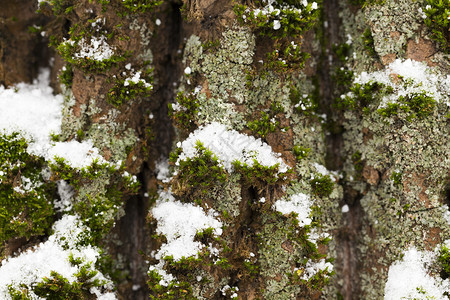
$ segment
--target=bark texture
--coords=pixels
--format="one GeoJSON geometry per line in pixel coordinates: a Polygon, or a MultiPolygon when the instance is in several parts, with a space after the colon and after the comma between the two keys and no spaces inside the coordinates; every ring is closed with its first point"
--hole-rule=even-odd
{"type": "MultiPolygon", "coordinates": [[[[422,116],[411,117],[413,108],[382,116],[378,107],[384,87],[373,87],[358,94],[363,89],[352,81],[361,73],[381,72],[397,59],[421,61],[444,79],[450,68],[448,56],[434,40],[419,11],[426,1],[388,0],[381,3],[330,0],[319,3],[317,17],[306,32],[273,38],[260,27],[243,22],[236,14],[235,3],[227,0],[165,1],[151,9],[137,6],[150,1],[43,1],[39,7],[37,1],[22,0],[1,2],[0,17],[0,83],[7,87],[34,80],[40,67],[50,68],[54,90],[65,96],[61,141],[91,140],[108,162],[124,161],[127,172],[138,177],[139,191],[120,193],[120,206],[110,218],[104,232],[95,242],[111,260],[103,269],[115,282],[118,299],[221,299],[238,297],[242,299],[383,299],[389,268],[410,246],[430,252],[450,237],[448,213],[450,156],[448,89],[422,116]],[[228,158],[198,150],[191,160],[186,158],[182,142],[212,123],[224,124],[228,131],[258,138],[282,159],[288,172],[281,172],[282,164],[271,168],[257,160],[251,166],[237,163],[231,171],[220,164],[228,158]],[[222,234],[204,228],[192,238],[202,245],[197,256],[177,259],[161,249],[171,241],[158,230],[164,221],[153,210],[165,200],[200,207],[206,213],[212,209],[222,225],[222,234]],[[80,43],[105,36],[115,56],[96,64],[94,57],[74,57],[81,49],[60,47],[70,40],[80,43]],[[276,212],[276,201],[294,201],[298,195],[308,196],[312,205],[308,224],[301,224],[295,214],[276,212]],[[138,85],[123,84],[137,73],[153,85],[151,90],[138,85]],[[304,61],[293,56],[296,46],[310,56],[304,61]],[[331,261],[334,268],[318,268],[331,261]],[[122,3],[135,3],[136,11],[122,3]],[[172,274],[176,280],[170,282],[166,274],[172,274]],[[351,105],[342,102],[353,98],[351,105]],[[40,30],[27,30],[33,25],[40,30]]],[[[114,185],[113,177],[106,177],[103,185],[84,180],[75,192],[75,202],[81,203],[114,185]]],[[[4,241],[0,257],[5,257],[46,240],[47,235],[4,241]]],[[[224,139],[229,151],[234,152],[239,145],[219,134],[217,144],[224,139]]],[[[394,87],[409,83],[397,74],[390,74],[394,87]]]]}

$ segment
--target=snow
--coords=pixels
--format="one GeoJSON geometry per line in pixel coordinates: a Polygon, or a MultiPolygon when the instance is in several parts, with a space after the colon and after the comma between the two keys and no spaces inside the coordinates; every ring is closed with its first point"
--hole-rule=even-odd
{"type": "Polygon", "coordinates": [[[175,261],[179,260],[183,257],[197,256],[198,252],[205,246],[203,244],[194,240],[196,233],[209,228],[213,228],[213,232],[216,236],[222,234],[222,223],[215,218],[218,214],[212,209],[206,214],[202,208],[189,203],[183,203],[174,199],[170,192],[161,192],[160,197],[151,212],[153,217],[157,220],[157,227],[156,232],[165,236],[168,242],[163,244],[155,256],[158,259],[162,259],[166,256],[172,256],[175,261]]]}
{"type": "Polygon", "coordinates": [[[394,88],[394,94],[385,97],[379,107],[384,107],[388,103],[395,102],[399,96],[405,96],[424,92],[427,96],[432,97],[438,102],[443,102],[450,107],[450,101],[448,97],[448,92],[450,89],[450,76],[440,74],[437,69],[430,68],[425,63],[419,62],[409,59],[405,60],[397,59],[389,65],[383,70],[370,73],[364,72],[355,78],[354,83],[365,84],[371,82],[378,82],[394,88]],[[393,80],[397,75],[403,78],[394,84],[393,80]],[[407,85],[403,83],[408,82],[407,85]]]}
{"type": "Polygon", "coordinates": [[[169,160],[167,159],[161,158],[160,160],[156,162],[155,169],[157,176],[157,180],[160,180],[164,182],[168,182],[170,173],[169,166],[169,160]]]}
{"type": "MultiPolygon", "coordinates": [[[[55,233],[49,237],[47,241],[36,246],[17,256],[3,260],[0,269],[0,299],[11,299],[8,290],[9,285],[13,288],[18,289],[22,284],[30,287],[38,282],[41,282],[43,278],[51,276],[51,271],[55,271],[66,278],[72,284],[76,279],[75,275],[81,267],[90,263],[93,267],[100,254],[97,248],[90,246],[79,246],[78,243],[83,233],[89,230],[80,224],[78,217],[69,215],[65,215],[62,219],[56,222],[53,227],[55,233]],[[71,253],[75,259],[80,258],[84,261],[78,266],[73,265],[68,261],[71,253]]],[[[98,288],[92,288],[91,293],[98,295],[98,299],[116,299],[115,295],[111,293],[102,294],[98,288]]],[[[99,272],[94,278],[106,282],[105,288],[112,289],[112,283],[99,272]]],[[[31,292],[30,295],[32,299],[38,299],[36,295],[31,292]]]]}
{"type": "Polygon", "coordinates": [[[50,70],[43,69],[36,80],[32,84],[20,83],[14,87],[8,88],[0,87],[0,104],[2,108],[0,111],[0,133],[7,134],[11,134],[16,131],[29,142],[27,151],[32,154],[43,157],[48,161],[54,162],[55,156],[63,158],[74,168],[81,168],[92,164],[93,160],[97,159],[100,162],[105,162],[99,153],[98,149],[94,147],[91,141],[87,141],[79,142],[75,141],[55,143],[51,141],[51,134],[59,134],[61,130],[63,99],[62,95],[52,95],[53,90],[49,85],[50,70]]]}
{"type": "Polygon", "coordinates": [[[59,134],[62,117],[61,113],[63,98],[61,95],[53,96],[53,91],[49,84],[50,71],[46,69],[40,73],[38,77],[32,84],[20,83],[14,87],[8,88],[0,87],[0,104],[2,108],[0,111],[0,133],[7,134],[11,134],[14,132],[20,132],[23,137],[34,142],[29,147],[29,152],[39,155],[49,149],[50,133],[59,134]]]}
{"type": "Polygon", "coordinates": [[[137,72],[132,75],[134,76],[129,77],[124,80],[124,86],[129,86],[131,83],[134,84],[142,83],[144,87],[148,88],[153,86],[149,83],[147,83],[145,79],[140,77],[142,72],[141,71],[137,71],[137,72]]]}
{"type": "Polygon", "coordinates": [[[349,207],[346,203],[341,209],[342,213],[345,213],[349,212],[349,207]]]}
{"type": "MultiPolygon", "coordinates": [[[[302,279],[307,281],[311,279],[313,276],[322,271],[326,271],[330,274],[332,272],[334,267],[333,266],[330,262],[326,262],[325,259],[322,259],[317,262],[314,262],[310,260],[307,261],[302,278],[302,279]]],[[[327,277],[329,276],[325,274],[323,274],[327,277]]]]}
{"type": "Polygon", "coordinates": [[[59,142],[55,143],[53,147],[49,149],[49,150],[46,156],[48,161],[55,162],[55,157],[63,158],[67,164],[74,168],[82,168],[91,165],[94,160],[96,160],[100,163],[106,162],[100,154],[98,149],[94,147],[92,142],[88,140],[80,142],[73,140],[68,142],[59,142]]]}
{"type": "Polygon", "coordinates": [[[435,254],[432,252],[423,252],[419,251],[415,248],[411,248],[405,252],[402,260],[393,263],[390,267],[388,274],[388,279],[385,286],[385,300],[412,299],[447,299],[443,292],[450,292],[450,286],[448,281],[443,281],[439,278],[434,278],[429,275],[426,266],[429,266],[435,258],[435,254]]]}
{"type": "Polygon", "coordinates": [[[218,157],[220,162],[229,173],[233,172],[232,162],[236,160],[251,167],[253,166],[255,160],[262,165],[268,167],[272,167],[278,164],[278,172],[286,172],[289,168],[283,161],[278,153],[274,153],[269,145],[254,137],[245,135],[233,130],[227,130],[226,126],[216,122],[202,127],[191,133],[186,140],[177,145],[182,148],[182,152],[178,158],[176,165],[178,165],[180,161],[195,157],[198,154],[195,148],[197,141],[200,141],[204,147],[208,148],[218,157]]]}
{"type": "Polygon", "coordinates": [[[54,206],[56,211],[58,212],[67,211],[71,210],[72,206],[72,201],[71,203],[72,198],[74,195],[74,190],[71,185],[69,185],[66,181],[62,180],[61,180],[57,182],[57,188],[60,199],[54,201],[54,206]]]}
{"type": "Polygon", "coordinates": [[[279,20],[274,20],[273,25],[273,29],[276,30],[280,29],[281,28],[281,24],[279,20]]]}
{"type": "Polygon", "coordinates": [[[310,217],[311,213],[311,208],[312,202],[309,195],[299,193],[291,196],[289,200],[278,200],[273,204],[273,209],[284,214],[296,213],[298,214],[297,218],[299,222],[299,226],[302,227],[306,225],[310,225],[312,221],[310,217]]]}
{"type": "Polygon", "coordinates": [[[114,55],[114,50],[109,45],[106,41],[106,36],[100,36],[99,38],[92,36],[89,44],[83,37],[78,44],[82,47],[79,52],[73,55],[77,58],[88,58],[92,60],[100,61],[104,60],[109,59],[114,55]]]}

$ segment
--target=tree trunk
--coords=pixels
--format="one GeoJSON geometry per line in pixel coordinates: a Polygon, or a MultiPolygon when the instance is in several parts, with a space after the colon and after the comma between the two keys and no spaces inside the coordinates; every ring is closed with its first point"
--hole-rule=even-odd
{"type": "MultiPolygon", "coordinates": [[[[444,280],[450,276],[450,256],[445,249],[450,246],[449,178],[450,168],[449,110],[448,1],[383,0],[245,2],[217,1],[51,0],[38,1],[22,0],[1,3],[0,48],[0,101],[6,101],[9,89],[24,89],[20,82],[31,84],[44,67],[50,70],[50,84],[56,94],[62,94],[61,129],[49,145],[75,143],[93,145],[88,155],[100,154],[81,168],[70,164],[70,158],[60,161],[45,153],[22,149],[29,156],[17,169],[10,165],[24,160],[6,151],[17,143],[2,121],[0,168],[2,209],[0,286],[0,298],[15,295],[50,297],[58,285],[60,298],[89,299],[107,295],[121,299],[365,299],[427,299],[432,296],[444,299],[450,291],[444,280]],[[86,234],[77,236],[75,249],[65,244],[66,250],[95,248],[99,255],[87,269],[99,272],[110,284],[92,284],[78,275],[62,284],[54,274],[40,273],[30,281],[12,282],[4,272],[15,260],[41,248],[58,238],[58,225],[70,215],[75,215],[86,234]],[[50,170],[51,175],[37,177],[48,198],[45,216],[41,216],[43,204],[24,187],[28,170],[50,170]],[[394,274],[395,267],[407,262],[414,248],[424,259],[411,260],[403,277],[394,274]],[[16,224],[15,202],[23,206],[25,229],[16,224]],[[419,268],[425,275],[418,284],[406,275],[419,268]],[[70,287],[74,294],[63,294],[64,286],[78,281],[80,288],[70,287]],[[65,200],[67,209],[56,209],[65,200]]],[[[79,270],[87,260],[82,263],[69,262],[79,270]]],[[[27,145],[37,142],[25,135],[27,145]]]]}

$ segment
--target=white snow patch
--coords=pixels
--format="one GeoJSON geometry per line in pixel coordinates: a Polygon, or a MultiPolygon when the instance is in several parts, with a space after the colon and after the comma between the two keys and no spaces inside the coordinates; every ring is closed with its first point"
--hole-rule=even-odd
{"type": "Polygon", "coordinates": [[[89,140],[80,142],[74,140],[67,142],[59,142],[55,143],[53,147],[49,150],[46,156],[48,161],[54,162],[56,157],[63,158],[67,164],[74,168],[81,168],[86,167],[92,164],[96,159],[98,163],[104,163],[106,162],[103,157],[99,154],[99,150],[93,146],[93,142],[89,140]]]}
{"type": "Polygon", "coordinates": [[[14,87],[8,88],[0,87],[0,104],[2,108],[0,110],[0,133],[7,134],[11,134],[14,132],[20,132],[22,136],[28,140],[32,141],[29,145],[28,151],[37,155],[41,155],[47,151],[50,146],[50,133],[59,134],[62,117],[61,111],[64,98],[60,95],[55,96],[52,94],[53,90],[49,85],[49,79],[50,71],[47,69],[43,69],[36,80],[32,84],[20,83],[14,87]]]}
{"type": "Polygon", "coordinates": [[[255,160],[262,165],[268,167],[272,167],[278,164],[278,172],[286,172],[288,167],[281,158],[281,155],[273,152],[271,147],[260,139],[240,133],[234,130],[227,130],[226,126],[216,122],[202,127],[191,133],[186,140],[179,144],[183,151],[178,158],[176,165],[182,160],[195,157],[198,154],[195,148],[197,141],[200,141],[204,147],[209,148],[219,159],[224,168],[229,172],[233,172],[232,162],[236,160],[242,163],[246,163],[249,167],[253,166],[255,160]]]}
{"type": "Polygon", "coordinates": [[[106,41],[106,36],[100,36],[99,38],[92,36],[89,43],[83,38],[80,40],[79,44],[81,48],[79,52],[74,54],[75,58],[88,58],[92,60],[100,61],[105,60],[110,58],[114,55],[114,51],[111,47],[106,41]]]}
{"type": "Polygon", "coordinates": [[[156,162],[155,168],[157,175],[157,180],[161,180],[165,182],[170,179],[169,178],[170,173],[169,166],[169,160],[167,159],[161,158],[160,160],[156,162]]]}
{"type": "Polygon", "coordinates": [[[349,207],[346,203],[341,209],[342,213],[345,213],[349,212],[349,207]]]}
{"type": "MultiPolygon", "coordinates": [[[[15,289],[19,289],[22,284],[30,287],[35,284],[42,281],[43,277],[51,277],[51,271],[55,271],[66,278],[72,284],[76,279],[75,275],[81,267],[89,263],[94,266],[99,256],[99,250],[91,246],[81,246],[77,245],[80,235],[87,230],[79,221],[77,216],[66,215],[60,220],[54,223],[53,230],[56,232],[45,242],[40,244],[16,257],[3,259],[0,269],[0,299],[11,299],[8,290],[9,285],[15,289]],[[75,259],[80,258],[84,261],[80,266],[73,265],[68,261],[71,253],[75,259]]],[[[98,295],[100,299],[117,299],[113,293],[101,293],[98,288],[92,288],[91,293],[98,295]]],[[[93,279],[98,279],[105,282],[105,288],[112,289],[112,282],[99,272],[93,279]]],[[[31,299],[38,299],[34,292],[30,292],[31,299]]]]}
{"type": "Polygon", "coordinates": [[[302,278],[303,280],[307,281],[317,274],[318,273],[323,271],[327,271],[323,274],[326,278],[330,276],[328,274],[332,272],[334,267],[333,266],[330,262],[326,262],[325,259],[322,259],[317,262],[316,262],[309,260],[307,261],[302,278]]]}
{"type": "Polygon", "coordinates": [[[205,246],[201,243],[193,240],[197,232],[211,227],[215,235],[222,235],[222,223],[215,218],[218,214],[212,209],[206,214],[202,208],[189,203],[183,203],[174,199],[170,192],[162,192],[159,199],[151,212],[153,216],[157,221],[157,226],[156,233],[164,235],[167,239],[167,243],[162,245],[158,252],[156,253],[155,258],[162,259],[166,256],[172,256],[175,261],[179,260],[183,257],[197,256],[198,252],[205,246]]]}
{"type": "Polygon", "coordinates": [[[435,254],[432,252],[420,252],[415,248],[411,248],[405,252],[402,260],[393,263],[390,267],[388,274],[388,279],[385,286],[385,300],[412,299],[448,299],[444,296],[444,292],[450,292],[448,280],[444,282],[439,278],[431,277],[428,273],[426,266],[429,266],[435,258],[435,254]]]}
{"type": "Polygon", "coordinates": [[[71,210],[72,206],[72,202],[71,201],[74,195],[74,190],[72,186],[65,181],[61,180],[57,182],[58,195],[59,193],[60,198],[59,200],[55,200],[54,203],[55,210],[58,212],[67,211],[71,210]]]}
{"type": "Polygon", "coordinates": [[[31,84],[19,83],[15,87],[9,88],[0,87],[0,104],[2,108],[0,111],[0,133],[7,134],[11,134],[17,132],[28,141],[28,152],[35,155],[43,157],[47,160],[53,162],[56,156],[66,159],[71,166],[75,168],[80,168],[90,165],[96,158],[101,162],[105,161],[99,154],[99,150],[93,146],[92,142],[88,141],[79,142],[75,141],[55,143],[51,141],[51,134],[59,134],[61,130],[63,97],[59,95],[54,96],[52,88],[49,85],[49,77],[50,73],[48,69],[43,69],[36,80],[31,84]]]}
{"type": "Polygon", "coordinates": [[[302,193],[298,193],[291,196],[289,200],[278,200],[274,203],[273,208],[277,211],[283,214],[297,213],[298,215],[299,226],[302,227],[306,225],[310,225],[312,221],[310,217],[311,213],[311,208],[312,202],[310,196],[302,193]]]}
{"type": "Polygon", "coordinates": [[[274,20],[273,25],[273,29],[276,30],[280,29],[281,28],[281,24],[279,20],[274,20]]]}
{"type": "Polygon", "coordinates": [[[394,103],[399,96],[408,96],[408,95],[425,93],[427,96],[432,97],[438,102],[442,102],[450,106],[450,101],[448,97],[448,92],[450,89],[450,76],[441,74],[438,70],[427,66],[425,63],[419,62],[409,59],[405,60],[397,59],[389,65],[383,70],[370,73],[363,72],[355,78],[354,83],[365,84],[371,82],[378,82],[394,88],[394,93],[383,98],[380,107],[385,107],[389,103],[394,103]],[[394,83],[395,76],[399,76],[403,79],[397,83],[394,83]]]}

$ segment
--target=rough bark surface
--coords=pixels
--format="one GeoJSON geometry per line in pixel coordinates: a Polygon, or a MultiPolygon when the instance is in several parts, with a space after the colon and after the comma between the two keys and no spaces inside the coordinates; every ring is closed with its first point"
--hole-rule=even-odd
{"type": "MultiPolygon", "coordinates": [[[[0,1],[0,84],[10,87],[20,82],[32,82],[41,67],[51,68],[53,90],[65,96],[61,141],[90,139],[108,162],[124,161],[126,172],[137,176],[140,186],[138,192],[121,194],[121,206],[112,218],[114,223],[96,243],[110,258],[107,274],[114,280],[118,299],[221,299],[237,297],[243,299],[382,299],[390,267],[410,246],[429,252],[450,238],[448,218],[450,155],[448,92],[430,108],[428,115],[411,119],[410,112],[401,110],[384,118],[366,97],[350,107],[339,102],[350,92],[358,93],[352,80],[361,73],[382,71],[397,59],[419,61],[446,77],[450,68],[448,54],[433,40],[418,11],[427,3],[419,1],[325,1],[319,3],[318,16],[309,30],[298,35],[276,38],[261,34],[263,30],[243,22],[235,15],[235,2],[224,0],[186,1],[166,1],[152,9],[134,11],[125,9],[121,1],[43,1],[39,13],[37,0],[0,1]],[[258,138],[280,156],[289,172],[280,175],[281,166],[269,169],[235,165],[233,171],[225,170],[217,161],[197,153],[206,163],[207,172],[191,162],[183,169],[181,142],[213,122],[224,124],[228,129],[258,138]],[[203,245],[197,258],[180,260],[154,256],[169,240],[157,231],[162,222],[153,211],[168,194],[181,203],[202,208],[205,213],[213,209],[223,226],[221,235],[205,231],[194,239],[203,245]],[[92,23],[99,20],[102,32],[119,58],[105,68],[92,64],[93,58],[85,57],[70,61],[75,53],[65,53],[58,45],[77,38],[89,39],[99,34],[92,23]],[[275,212],[276,201],[294,199],[296,195],[308,195],[313,203],[309,225],[300,224],[295,214],[275,212]],[[129,64],[153,80],[152,92],[137,90],[121,94],[130,69],[129,64]],[[282,53],[292,42],[310,55],[303,65],[282,53]],[[325,269],[308,277],[308,264],[332,261],[334,272],[325,269]],[[171,274],[177,278],[174,284],[167,286],[157,272],[171,274]],[[63,83],[62,67],[74,73],[63,83]],[[27,28],[34,25],[43,27],[37,33],[27,28]],[[168,109],[170,102],[179,109],[168,109]],[[283,68],[276,64],[287,60],[283,68]],[[162,174],[167,166],[171,174],[162,174]],[[148,272],[158,265],[156,273],[148,272]]],[[[3,241],[0,259],[10,256],[46,240],[47,235],[3,241]]],[[[94,183],[89,182],[76,193],[96,195],[94,183]]],[[[404,83],[403,78],[390,73],[394,87],[404,83]]],[[[375,98],[384,91],[380,88],[368,91],[375,98]]],[[[232,140],[227,142],[229,149],[235,147],[232,140]]]]}

